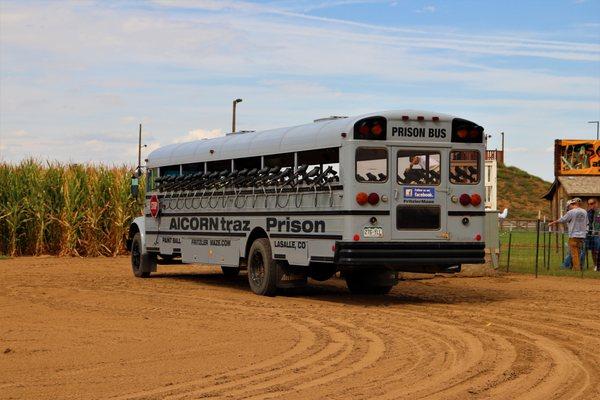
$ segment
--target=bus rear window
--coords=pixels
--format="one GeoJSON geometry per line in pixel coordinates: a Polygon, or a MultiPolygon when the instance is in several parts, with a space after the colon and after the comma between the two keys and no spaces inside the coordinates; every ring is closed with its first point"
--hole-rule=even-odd
{"type": "Polygon", "coordinates": [[[475,150],[455,150],[450,152],[450,166],[449,175],[450,183],[455,184],[477,184],[480,180],[480,167],[479,163],[480,155],[479,151],[475,150]]]}
{"type": "Polygon", "coordinates": [[[399,184],[414,185],[438,185],[440,182],[440,153],[434,151],[412,150],[399,150],[397,154],[397,170],[398,174],[397,179],[399,184]]]}
{"type": "Polygon", "coordinates": [[[359,147],[356,152],[356,180],[360,182],[368,182],[379,183],[387,181],[388,171],[388,156],[387,149],[381,148],[359,147]]]}

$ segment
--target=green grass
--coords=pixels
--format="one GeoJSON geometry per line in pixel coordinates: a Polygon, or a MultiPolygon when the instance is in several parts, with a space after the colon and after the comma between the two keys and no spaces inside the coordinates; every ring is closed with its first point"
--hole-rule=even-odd
{"type": "MultiPolygon", "coordinates": [[[[544,258],[544,235],[540,232],[538,259],[538,275],[567,276],[593,278],[600,279],[600,272],[593,271],[593,269],[585,269],[583,272],[566,269],[562,269],[561,265],[568,252],[566,245],[568,236],[559,234],[552,234],[550,239],[547,233],[545,237],[546,243],[546,253],[544,258]],[[550,251],[548,251],[548,239],[550,242],[550,251]],[[556,244],[558,238],[558,248],[556,244]]],[[[509,272],[514,272],[531,274],[535,273],[536,255],[536,232],[520,231],[512,231],[509,272]]],[[[506,270],[508,259],[509,232],[505,231],[500,233],[501,249],[500,261],[499,265],[501,270],[506,270]]],[[[590,265],[591,263],[591,255],[588,251],[588,259],[590,265]]]]}

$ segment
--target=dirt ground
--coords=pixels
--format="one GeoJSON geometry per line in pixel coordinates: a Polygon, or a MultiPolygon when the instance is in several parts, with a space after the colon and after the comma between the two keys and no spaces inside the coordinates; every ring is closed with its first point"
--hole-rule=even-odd
{"type": "Polygon", "coordinates": [[[250,293],[245,274],[229,280],[212,267],[159,267],[159,272],[150,279],[136,279],[131,275],[127,259],[23,258],[0,261],[0,399],[190,399],[194,398],[257,399],[420,399],[507,399],[600,398],[600,280],[512,275],[474,278],[443,278],[403,281],[387,297],[350,297],[342,280],[312,284],[304,293],[265,298],[250,293]]]}

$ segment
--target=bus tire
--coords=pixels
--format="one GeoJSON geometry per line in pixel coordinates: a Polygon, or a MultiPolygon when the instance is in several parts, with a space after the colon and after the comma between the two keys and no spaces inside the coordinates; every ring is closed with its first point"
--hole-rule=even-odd
{"type": "Polygon", "coordinates": [[[133,273],[135,277],[146,278],[150,276],[152,270],[156,268],[156,256],[152,254],[144,253],[140,234],[139,232],[134,235],[132,242],[131,249],[131,264],[133,273]]]}
{"type": "Polygon", "coordinates": [[[361,295],[384,295],[389,293],[394,285],[393,283],[384,283],[378,282],[371,277],[370,274],[362,273],[346,273],[345,276],[346,283],[349,290],[352,294],[361,295]]]}
{"type": "Polygon", "coordinates": [[[239,267],[221,266],[222,271],[224,276],[227,277],[235,277],[239,275],[240,269],[239,267]]]}
{"type": "Polygon", "coordinates": [[[274,296],[277,288],[278,272],[278,267],[277,263],[273,258],[269,239],[265,238],[258,238],[253,242],[248,255],[248,279],[251,290],[256,294],[266,296],[274,296]]]}

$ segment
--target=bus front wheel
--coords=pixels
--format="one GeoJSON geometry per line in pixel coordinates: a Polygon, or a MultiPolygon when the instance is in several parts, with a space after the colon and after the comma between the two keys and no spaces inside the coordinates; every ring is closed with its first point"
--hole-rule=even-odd
{"type": "Polygon", "coordinates": [[[135,277],[146,278],[150,276],[152,270],[156,268],[156,256],[148,253],[144,252],[142,244],[141,237],[139,232],[135,234],[135,235],[132,241],[131,250],[131,260],[132,270],[135,277]]]}
{"type": "Polygon", "coordinates": [[[277,288],[278,270],[277,262],[273,258],[270,243],[267,238],[259,238],[254,241],[249,252],[248,259],[248,279],[251,290],[258,295],[270,296],[274,296],[277,288]]]}

